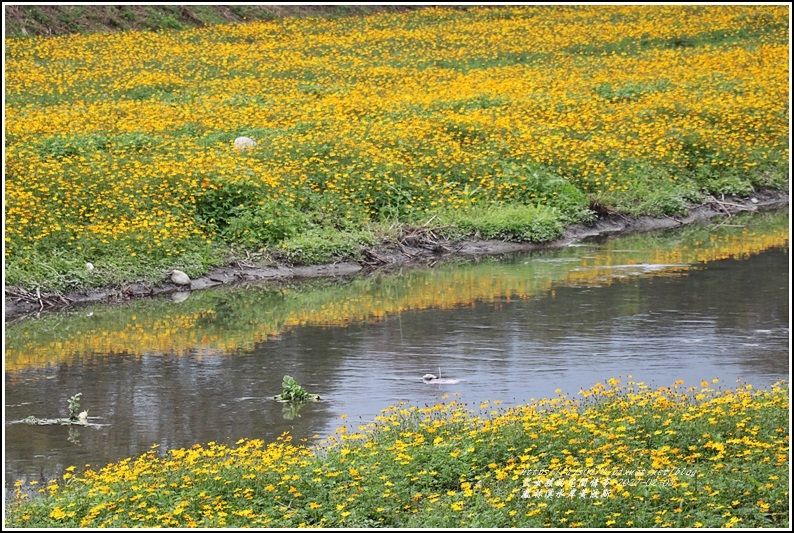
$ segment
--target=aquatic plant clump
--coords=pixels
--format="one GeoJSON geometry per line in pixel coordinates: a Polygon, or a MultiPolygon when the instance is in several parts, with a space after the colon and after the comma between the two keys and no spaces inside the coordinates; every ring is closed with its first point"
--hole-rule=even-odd
{"type": "Polygon", "coordinates": [[[292,403],[302,403],[319,400],[320,396],[316,394],[308,393],[303,387],[299,385],[295,379],[288,375],[283,377],[282,386],[282,392],[273,398],[281,402],[292,403]]]}
{"type": "Polygon", "coordinates": [[[260,251],[298,261],[327,261],[351,257],[374,241],[372,229],[433,221],[456,238],[478,236],[544,242],[556,237],[568,223],[592,221],[592,207],[629,214],[677,215],[709,195],[748,194],[761,187],[784,189],[788,186],[789,40],[787,7],[772,5],[561,6],[440,8],[348,18],[279,20],[185,30],[6,39],[5,276],[8,284],[27,290],[62,290],[142,279],[161,281],[166,271],[178,267],[192,278],[222,261],[228,251],[260,251]],[[243,151],[234,148],[239,138],[249,139],[243,151]]]}
{"type": "Polygon", "coordinates": [[[747,383],[721,389],[708,382],[685,388],[682,382],[654,390],[641,383],[611,379],[571,397],[564,395],[511,407],[488,401],[474,408],[455,401],[422,407],[401,404],[384,410],[373,422],[354,430],[342,426],[321,445],[294,444],[286,433],[272,443],[243,439],[230,446],[214,442],[162,453],[155,447],[144,455],[78,474],[71,466],[63,476],[39,490],[44,496],[30,499],[19,481],[15,500],[7,506],[6,525],[13,527],[305,527],[786,527],[788,523],[789,482],[788,387],[780,383],[759,391],[747,383]]]}
{"type": "Polygon", "coordinates": [[[22,420],[23,423],[34,425],[73,425],[75,424],[86,425],[88,418],[88,410],[81,411],[79,400],[83,393],[78,393],[68,398],[68,418],[40,418],[30,415],[22,420]]]}

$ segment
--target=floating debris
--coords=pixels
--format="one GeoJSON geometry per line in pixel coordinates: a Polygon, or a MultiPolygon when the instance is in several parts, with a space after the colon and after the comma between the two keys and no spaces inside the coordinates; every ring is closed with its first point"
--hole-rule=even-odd
{"type": "Polygon", "coordinates": [[[32,416],[28,416],[20,422],[31,425],[77,425],[88,426],[86,414],[86,420],[82,420],[78,418],[78,420],[74,420],[67,418],[42,419],[32,416]]]}
{"type": "Polygon", "coordinates": [[[459,382],[463,381],[458,379],[440,378],[434,378],[436,379],[423,380],[424,383],[431,384],[444,384],[448,385],[461,383],[459,382]]]}

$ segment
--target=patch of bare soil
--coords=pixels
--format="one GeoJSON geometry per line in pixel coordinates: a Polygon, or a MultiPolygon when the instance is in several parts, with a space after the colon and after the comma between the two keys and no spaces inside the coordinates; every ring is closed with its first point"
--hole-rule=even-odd
{"type": "MultiPolygon", "coordinates": [[[[250,282],[283,281],[293,279],[360,275],[398,267],[431,265],[448,258],[498,254],[563,247],[590,237],[609,236],[674,228],[723,215],[731,216],[741,212],[780,209],[789,205],[789,193],[784,191],[764,191],[749,198],[727,197],[719,198],[711,197],[706,203],[692,207],[687,215],[662,217],[628,217],[617,214],[603,216],[591,225],[573,225],[557,240],[544,244],[480,240],[452,242],[438,236],[432,228],[420,227],[406,228],[395,243],[387,247],[365,250],[362,261],[309,266],[272,265],[250,261],[238,260],[191,281],[189,290],[194,291],[216,286],[250,282]]],[[[132,283],[124,286],[59,294],[32,293],[15,287],[5,287],[5,321],[14,320],[28,314],[60,309],[81,304],[102,302],[111,303],[132,299],[185,292],[188,288],[172,284],[156,285],[132,283]]]]}

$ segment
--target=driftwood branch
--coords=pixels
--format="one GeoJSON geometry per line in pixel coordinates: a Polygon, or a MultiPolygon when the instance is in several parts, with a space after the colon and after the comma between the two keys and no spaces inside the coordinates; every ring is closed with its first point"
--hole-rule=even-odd
{"type": "Polygon", "coordinates": [[[730,202],[726,202],[725,200],[719,200],[713,195],[709,195],[710,199],[710,202],[715,203],[729,216],[732,216],[732,211],[727,207],[729,206],[737,209],[740,211],[750,211],[754,210],[754,208],[743,205],[730,202]]]}

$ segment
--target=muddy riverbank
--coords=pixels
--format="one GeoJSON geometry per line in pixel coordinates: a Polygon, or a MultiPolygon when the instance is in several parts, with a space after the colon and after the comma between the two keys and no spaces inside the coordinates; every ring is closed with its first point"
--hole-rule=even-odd
{"type": "Polygon", "coordinates": [[[453,257],[488,255],[562,247],[590,237],[613,235],[667,229],[740,212],[779,209],[789,205],[789,193],[785,191],[761,191],[748,198],[729,197],[711,198],[703,204],[692,206],[686,216],[650,217],[629,217],[616,214],[601,217],[591,225],[573,225],[558,239],[544,244],[507,242],[495,240],[475,240],[463,242],[453,242],[439,238],[428,228],[407,229],[397,242],[364,251],[364,258],[359,262],[343,262],[323,265],[297,266],[239,259],[190,281],[189,287],[169,283],[161,285],[138,283],[64,293],[32,293],[16,287],[5,287],[4,314],[6,322],[30,314],[57,310],[82,304],[99,302],[114,303],[131,299],[170,294],[175,299],[186,297],[188,292],[216,286],[247,282],[273,282],[304,278],[335,277],[362,275],[378,270],[416,265],[425,265],[453,257]]]}

